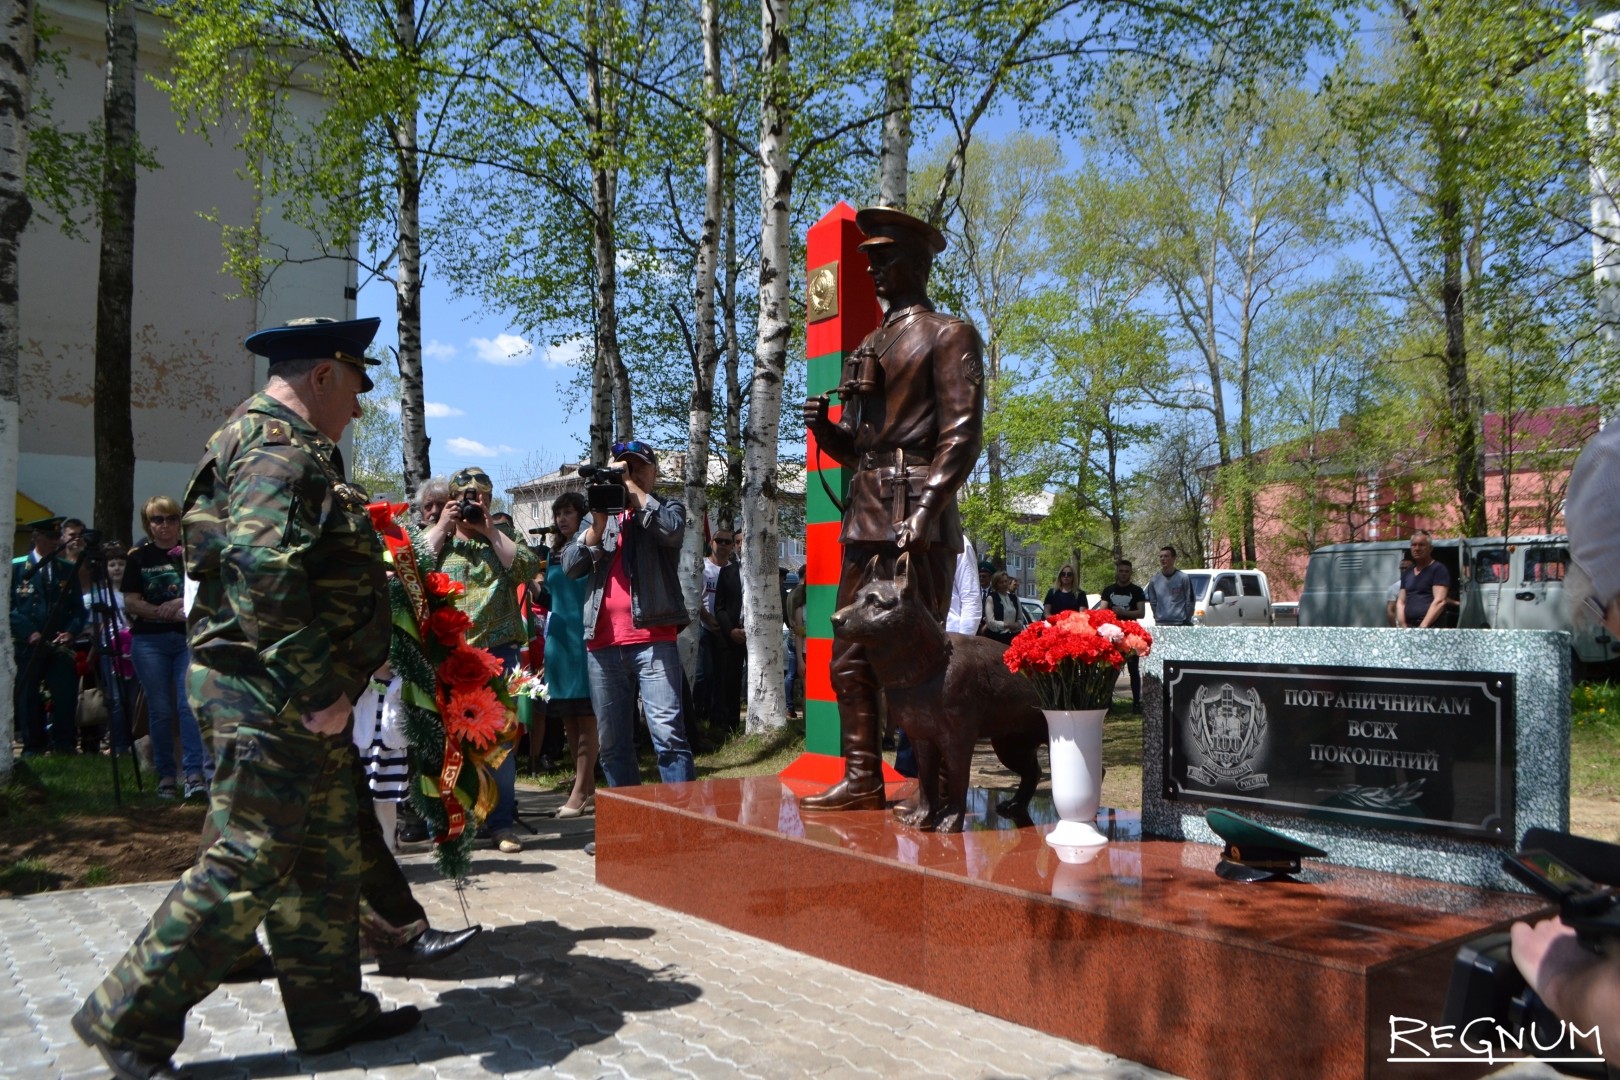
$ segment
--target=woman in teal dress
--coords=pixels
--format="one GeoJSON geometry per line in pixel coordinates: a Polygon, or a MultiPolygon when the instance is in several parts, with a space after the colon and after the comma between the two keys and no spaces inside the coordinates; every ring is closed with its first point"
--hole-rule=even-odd
{"type": "Polygon", "coordinates": [[[599,748],[597,727],[589,692],[583,631],[583,610],[589,582],[587,578],[571,578],[563,572],[557,555],[576,533],[587,511],[587,501],[580,492],[565,492],[551,504],[555,530],[547,573],[547,585],[552,602],[546,629],[545,665],[548,696],[546,714],[548,723],[563,723],[575,767],[575,781],[569,796],[556,813],[559,818],[577,817],[593,811],[594,779],[599,748]]]}

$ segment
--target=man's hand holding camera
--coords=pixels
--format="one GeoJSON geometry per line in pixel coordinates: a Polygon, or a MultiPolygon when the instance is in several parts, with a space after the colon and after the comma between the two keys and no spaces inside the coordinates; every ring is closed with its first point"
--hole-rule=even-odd
{"type": "Polygon", "coordinates": [[[1620,1063],[1620,959],[1614,954],[1614,939],[1604,939],[1608,952],[1602,955],[1581,942],[1576,931],[1557,916],[1531,925],[1522,921],[1511,926],[1511,951],[1514,964],[1534,992],[1554,1015],[1584,1031],[1599,1028],[1603,1058],[1612,1064],[1620,1063]]]}

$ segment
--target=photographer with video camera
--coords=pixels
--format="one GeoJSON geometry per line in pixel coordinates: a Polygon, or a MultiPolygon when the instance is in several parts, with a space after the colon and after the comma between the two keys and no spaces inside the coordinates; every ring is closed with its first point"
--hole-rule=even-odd
{"type": "MultiPolygon", "coordinates": [[[[1597,434],[1586,446],[1572,471],[1567,490],[1565,512],[1572,566],[1564,587],[1576,619],[1601,623],[1612,634],[1620,637],[1620,425],[1611,425],[1597,434]]],[[[1535,924],[1515,923],[1511,931],[1512,960],[1532,990],[1555,1016],[1583,1030],[1598,1029],[1602,1038],[1601,1052],[1609,1065],[1620,1065],[1620,949],[1610,937],[1605,953],[1595,952],[1561,916],[1535,924]]]]}
{"type": "MultiPolygon", "coordinates": [[[[451,476],[449,497],[434,524],[424,532],[424,539],[437,558],[435,568],[466,587],[465,599],[459,608],[472,619],[472,628],[466,635],[468,644],[489,650],[502,660],[506,673],[516,666],[520,650],[529,639],[518,601],[518,585],[531,579],[541,568],[533,552],[491,521],[492,481],[480,467],[467,467],[451,476]]],[[[523,848],[515,828],[515,754],[507,753],[495,774],[498,799],[479,836],[494,840],[501,852],[514,853],[523,848]]]]}
{"type": "Polygon", "coordinates": [[[686,525],[686,509],[678,499],[656,496],[657,466],[654,450],[638,440],[615,443],[612,456],[619,469],[580,470],[592,483],[587,492],[591,524],[561,550],[562,570],[571,578],[590,578],[583,618],[590,692],[598,722],[601,765],[611,788],[641,783],[634,745],[634,699],[639,688],[662,779],[667,782],[695,780],[695,768],[682,713],[682,673],[675,641],[679,631],[688,621],[679,574],[679,553],[686,525]]]}

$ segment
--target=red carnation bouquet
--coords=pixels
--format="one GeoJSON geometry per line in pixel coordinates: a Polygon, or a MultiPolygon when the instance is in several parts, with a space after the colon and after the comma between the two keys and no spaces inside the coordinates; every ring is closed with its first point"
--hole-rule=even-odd
{"type": "Polygon", "coordinates": [[[1129,659],[1150,653],[1152,637],[1138,622],[1120,619],[1110,610],[1063,611],[1046,620],[1033,623],[1016,636],[1006,650],[1004,660],[1009,670],[1032,680],[1044,708],[1055,710],[1083,710],[1109,707],[1119,670],[1129,659]]]}

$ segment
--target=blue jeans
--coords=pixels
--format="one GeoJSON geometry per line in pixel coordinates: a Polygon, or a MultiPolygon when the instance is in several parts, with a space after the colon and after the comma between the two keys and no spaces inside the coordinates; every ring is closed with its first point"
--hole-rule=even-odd
{"type": "Polygon", "coordinates": [[[185,688],[186,673],[189,665],[189,650],[185,633],[134,634],[131,639],[131,658],[138,679],[146,694],[154,770],[160,780],[176,778],[173,742],[176,723],[179,729],[183,759],[181,763],[186,777],[213,775],[213,756],[206,751],[198,722],[187,699],[185,688]]]}
{"type": "MultiPolygon", "coordinates": [[[[493,773],[497,791],[497,801],[484,822],[483,831],[494,834],[510,828],[515,824],[515,796],[516,752],[509,753],[493,773]]],[[[520,645],[512,644],[492,648],[488,650],[503,662],[503,673],[509,673],[517,664],[520,645]]]]}
{"type": "Polygon", "coordinates": [[[695,765],[687,739],[681,705],[681,669],[676,642],[667,641],[637,645],[613,646],[587,651],[589,684],[599,730],[600,762],[610,788],[641,784],[634,741],[635,713],[635,691],[639,686],[649,730],[655,748],[660,776],[665,783],[695,780],[695,765]]]}

